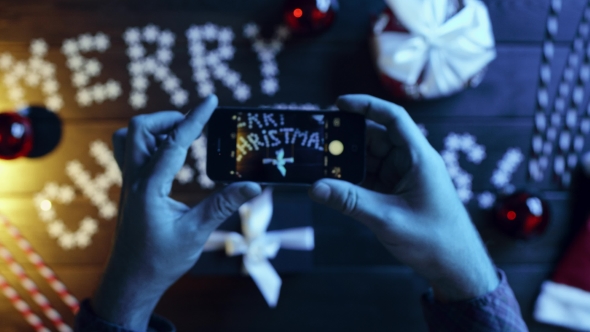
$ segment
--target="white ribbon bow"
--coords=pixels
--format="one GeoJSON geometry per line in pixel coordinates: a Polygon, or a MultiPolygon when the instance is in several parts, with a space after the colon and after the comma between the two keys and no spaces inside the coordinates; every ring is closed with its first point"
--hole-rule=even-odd
{"type": "Polygon", "coordinates": [[[274,258],[280,248],[296,250],[312,250],[314,246],[314,231],[312,227],[304,227],[266,232],[267,228],[271,220],[273,211],[272,191],[266,188],[263,193],[249,202],[242,205],[239,210],[243,235],[235,232],[221,231],[214,231],[205,244],[204,251],[209,251],[225,249],[227,256],[243,255],[243,263],[245,270],[253,279],[270,307],[275,307],[278,301],[282,281],[278,274],[268,260],[274,258]]]}
{"type": "Polygon", "coordinates": [[[446,21],[450,0],[385,0],[400,22],[410,33],[383,31],[388,22],[387,16],[382,16],[375,24],[374,29],[378,68],[387,75],[410,86],[415,86],[424,70],[423,80],[417,88],[419,93],[426,98],[431,98],[448,95],[460,90],[466,82],[482,70],[496,55],[494,38],[486,6],[480,0],[465,0],[465,6],[456,14],[446,21]]]}

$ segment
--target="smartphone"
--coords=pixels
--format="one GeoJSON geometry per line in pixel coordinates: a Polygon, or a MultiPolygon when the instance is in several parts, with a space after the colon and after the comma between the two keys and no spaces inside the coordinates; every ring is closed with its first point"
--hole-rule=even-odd
{"type": "Polygon", "coordinates": [[[268,184],[310,184],[322,178],[335,178],[359,184],[364,178],[365,170],[365,119],[362,115],[330,110],[324,111],[305,111],[245,108],[217,108],[208,122],[207,159],[207,175],[214,181],[224,183],[239,181],[251,181],[268,184]]]}

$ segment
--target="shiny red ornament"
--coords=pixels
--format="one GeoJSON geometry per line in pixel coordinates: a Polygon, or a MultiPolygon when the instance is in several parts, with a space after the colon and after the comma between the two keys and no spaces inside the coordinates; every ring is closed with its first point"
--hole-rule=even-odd
{"type": "Polygon", "coordinates": [[[31,122],[28,118],[15,112],[6,112],[4,113],[0,113],[0,159],[4,159],[8,160],[15,159],[20,157],[27,156],[33,147],[33,132],[31,122]]]}
{"type": "Polygon", "coordinates": [[[286,0],[284,7],[283,16],[285,22],[294,33],[305,34],[321,32],[331,26],[335,18],[336,12],[338,6],[336,0],[286,0]]]}
{"type": "Polygon", "coordinates": [[[548,204],[538,196],[524,191],[520,191],[498,200],[494,209],[494,222],[498,228],[507,234],[519,238],[526,239],[536,235],[544,234],[549,222],[549,211],[548,204]]]}

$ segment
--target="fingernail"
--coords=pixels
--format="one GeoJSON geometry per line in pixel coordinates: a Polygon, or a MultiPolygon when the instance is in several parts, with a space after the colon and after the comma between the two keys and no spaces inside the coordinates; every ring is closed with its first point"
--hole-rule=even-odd
{"type": "Polygon", "coordinates": [[[323,183],[318,183],[311,189],[312,198],[319,202],[327,202],[330,196],[331,192],[331,190],[329,186],[323,183]]]}
{"type": "Polygon", "coordinates": [[[245,197],[251,198],[256,196],[260,194],[260,189],[261,188],[250,185],[243,185],[239,190],[240,194],[241,194],[245,197]]]}

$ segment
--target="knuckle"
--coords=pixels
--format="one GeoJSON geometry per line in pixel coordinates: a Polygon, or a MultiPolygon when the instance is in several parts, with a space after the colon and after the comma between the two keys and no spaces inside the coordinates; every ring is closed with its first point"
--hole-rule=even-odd
{"type": "Polygon", "coordinates": [[[135,116],[130,120],[129,125],[130,130],[134,132],[140,129],[142,129],[141,128],[145,122],[145,115],[141,114],[143,115],[139,115],[135,116]]]}
{"type": "Polygon", "coordinates": [[[222,218],[226,218],[230,216],[234,212],[236,207],[235,206],[228,198],[226,194],[220,194],[215,197],[213,201],[213,210],[216,215],[222,218]]]}
{"type": "Polygon", "coordinates": [[[346,214],[354,217],[358,210],[357,206],[358,204],[358,195],[357,191],[352,188],[348,188],[346,191],[343,202],[343,212],[346,214]]]}

